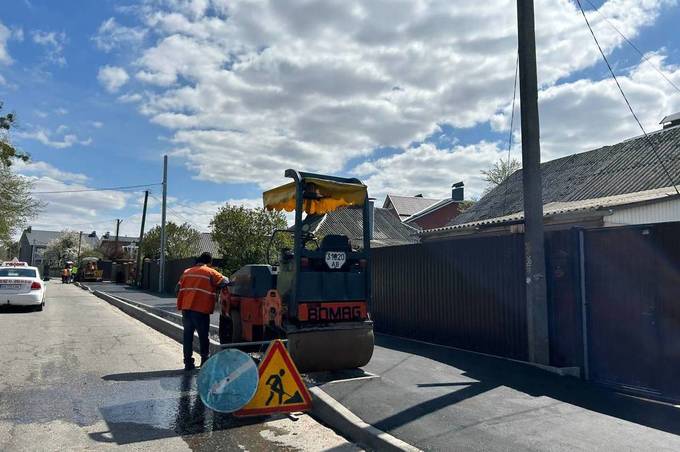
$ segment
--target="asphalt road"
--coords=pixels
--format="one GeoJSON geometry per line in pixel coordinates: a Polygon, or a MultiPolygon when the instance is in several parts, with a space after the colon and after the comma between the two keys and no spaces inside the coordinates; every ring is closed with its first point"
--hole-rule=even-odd
{"type": "Polygon", "coordinates": [[[88,293],[73,286],[51,281],[47,288],[46,309],[42,312],[0,309],[0,365],[3,369],[0,381],[0,450],[91,450],[124,448],[132,450],[241,450],[258,451],[281,450],[357,450],[341,437],[304,414],[296,420],[286,417],[239,421],[230,416],[212,412],[202,404],[195,391],[196,372],[183,372],[180,345],[88,293]]]}
{"type": "Polygon", "coordinates": [[[360,417],[374,426],[424,450],[521,451],[567,451],[680,450],[680,411],[677,407],[634,398],[570,377],[561,377],[520,363],[392,337],[378,335],[376,349],[372,360],[364,369],[380,378],[325,384],[322,388],[360,417]]]}
{"type": "MultiPolygon", "coordinates": [[[[324,390],[368,423],[424,450],[522,451],[623,450],[680,450],[680,408],[627,396],[593,384],[569,377],[560,377],[524,364],[449,348],[381,335],[376,335],[376,346],[372,360],[363,370],[376,376],[346,381],[335,380],[321,385],[324,390]]],[[[113,294],[160,307],[174,310],[174,298],[165,298],[118,285],[103,283],[95,288],[113,294]]]]}

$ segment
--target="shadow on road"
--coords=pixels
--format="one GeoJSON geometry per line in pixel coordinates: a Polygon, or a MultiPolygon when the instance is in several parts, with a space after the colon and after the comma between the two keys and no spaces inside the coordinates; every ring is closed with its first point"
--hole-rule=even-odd
{"type": "Polygon", "coordinates": [[[26,314],[36,312],[36,308],[32,306],[12,306],[2,305],[0,308],[0,314],[26,314]]]}
{"type": "Polygon", "coordinates": [[[589,382],[570,377],[560,377],[524,364],[497,358],[475,354],[443,347],[428,345],[392,337],[376,335],[376,345],[397,351],[416,354],[462,370],[464,376],[480,382],[419,384],[418,387],[454,386],[468,385],[468,387],[419,404],[385,418],[374,426],[384,430],[391,430],[406,424],[422,416],[487,392],[496,387],[505,386],[536,397],[544,396],[596,412],[674,434],[680,435],[680,409],[671,405],[635,398],[589,382]]]}

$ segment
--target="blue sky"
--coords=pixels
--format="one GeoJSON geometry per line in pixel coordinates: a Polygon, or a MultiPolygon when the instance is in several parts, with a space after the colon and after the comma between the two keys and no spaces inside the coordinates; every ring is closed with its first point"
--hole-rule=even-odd
{"type": "MultiPolygon", "coordinates": [[[[215,209],[227,201],[257,206],[262,189],[281,183],[285,167],[357,176],[366,181],[372,194],[380,198],[389,193],[446,196],[451,183],[464,179],[469,196],[478,196],[484,188],[479,171],[506,156],[514,72],[515,21],[513,0],[492,0],[483,8],[471,8],[468,2],[406,1],[401,4],[330,0],[311,5],[295,1],[247,2],[214,0],[78,1],[18,0],[0,12],[0,100],[20,118],[12,142],[33,156],[34,165],[17,169],[35,180],[37,192],[160,182],[163,154],[170,154],[169,190],[172,221],[189,221],[204,231],[215,209]]],[[[572,1],[537,0],[536,4],[543,147],[543,160],[581,151],[638,134],[572,1]]],[[[680,10],[676,1],[593,0],[600,12],[588,11],[596,32],[647,128],[654,129],[661,116],[680,110],[680,97],[655,70],[680,83],[680,36],[675,32],[680,10]],[[647,65],[602,18],[604,14],[654,61],[647,65]]],[[[102,194],[38,195],[50,205],[34,223],[35,227],[110,230],[113,218],[126,218],[123,231],[132,235],[138,228],[140,193],[116,192],[102,194]]],[[[151,222],[157,221],[158,207],[153,204],[151,222]]]]}

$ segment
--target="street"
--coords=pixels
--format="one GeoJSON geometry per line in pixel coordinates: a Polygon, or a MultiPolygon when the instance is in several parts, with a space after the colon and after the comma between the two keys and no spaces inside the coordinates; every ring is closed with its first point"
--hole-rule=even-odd
{"type": "MultiPolygon", "coordinates": [[[[571,377],[561,377],[525,364],[436,345],[378,334],[372,360],[364,369],[370,376],[353,379],[321,382],[321,388],[363,420],[380,429],[423,450],[446,450],[454,447],[459,450],[612,450],[680,450],[680,410],[675,406],[624,395],[603,387],[571,377]]],[[[89,286],[116,296],[170,310],[174,307],[173,300],[118,284],[103,283],[89,286]]]]}
{"type": "Polygon", "coordinates": [[[46,305],[44,312],[4,309],[0,311],[0,364],[4,370],[0,382],[0,451],[110,449],[122,446],[132,450],[243,450],[258,451],[281,450],[358,450],[339,436],[304,414],[295,420],[287,417],[235,421],[233,417],[213,412],[203,406],[195,390],[196,373],[185,373],[182,369],[181,345],[128,316],[92,295],[71,285],[63,285],[54,280],[48,283],[46,305]]]}

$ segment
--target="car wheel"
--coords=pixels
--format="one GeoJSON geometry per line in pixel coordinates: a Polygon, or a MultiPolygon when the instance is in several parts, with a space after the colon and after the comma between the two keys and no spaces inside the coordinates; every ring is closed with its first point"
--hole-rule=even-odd
{"type": "Polygon", "coordinates": [[[42,303],[36,307],[36,311],[43,311],[44,303],[42,303]]]}

